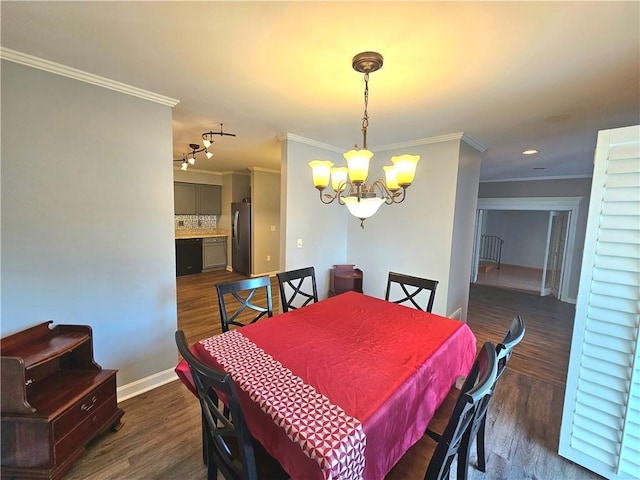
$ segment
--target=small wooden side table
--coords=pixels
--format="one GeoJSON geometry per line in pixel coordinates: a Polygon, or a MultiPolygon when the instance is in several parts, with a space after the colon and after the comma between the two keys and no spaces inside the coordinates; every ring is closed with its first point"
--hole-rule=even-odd
{"type": "Polygon", "coordinates": [[[348,264],[346,265],[335,265],[330,271],[330,287],[328,293],[329,297],[349,291],[355,291],[363,294],[362,284],[363,286],[363,273],[360,269],[354,268],[354,264],[348,264]]]}

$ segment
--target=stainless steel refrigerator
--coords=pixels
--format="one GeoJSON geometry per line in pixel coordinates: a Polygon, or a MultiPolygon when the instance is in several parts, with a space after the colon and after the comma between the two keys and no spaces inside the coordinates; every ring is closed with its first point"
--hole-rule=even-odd
{"type": "Polygon", "coordinates": [[[232,267],[234,272],[249,276],[251,272],[251,203],[232,203],[231,207],[231,227],[232,257],[232,267]]]}

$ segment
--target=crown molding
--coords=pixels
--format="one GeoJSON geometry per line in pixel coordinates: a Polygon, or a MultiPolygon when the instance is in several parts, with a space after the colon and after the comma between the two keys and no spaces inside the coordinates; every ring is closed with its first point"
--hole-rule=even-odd
{"type": "Polygon", "coordinates": [[[539,210],[543,211],[556,210],[577,209],[583,197],[480,197],[477,201],[477,209],[488,210],[539,210]]]}
{"type": "Polygon", "coordinates": [[[251,176],[250,171],[236,171],[230,170],[232,171],[227,171],[221,172],[221,175],[234,175],[247,176],[251,176]]]}
{"type": "Polygon", "coordinates": [[[255,171],[264,172],[268,173],[281,174],[281,171],[277,170],[260,167],[254,167],[256,166],[252,167],[248,167],[250,171],[255,171]]]}
{"type": "Polygon", "coordinates": [[[492,183],[509,182],[532,181],[560,180],[581,179],[591,179],[593,175],[587,174],[577,175],[553,176],[533,177],[524,178],[520,177],[516,178],[500,179],[481,179],[479,183],[492,183]]]}
{"type": "Polygon", "coordinates": [[[462,138],[463,141],[480,152],[481,153],[482,153],[488,148],[470,136],[465,133],[463,133],[462,138]]]}
{"type": "Polygon", "coordinates": [[[249,178],[251,174],[248,168],[247,171],[236,171],[232,170],[221,172],[222,175],[232,175],[249,176],[249,178]]]}
{"type": "Polygon", "coordinates": [[[338,153],[344,153],[345,149],[304,137],[295,134],[289,133],[285,133],[277,136],[277,139],[281,141],[286,140],[293,141],[304,144],[320,148],[338,153]]]}
{"type": "MultiPolygon", "coordinates": [[[[456,140],[461,140],[480,152],[484,152],[486,147],[463,132],[448,134],[392,144],[374,146],[370,149],[377,152],[401,149],[456,140]]],[[[279,141],[288,140],[321,148],[338,153],[344,153],[345,149],[314,140],[304,137],[289,133],[285,133],[277,136],[279,141]]]]}
{"type": "Polygon", "coordinates": [[[179,103],[179,100],[164,96],[103,77],[64,65],[41,58],[3,47],[0,47],[0,58],[9,61],[55,74],[63,76],[98,86],[143,99],[171,107],[173,107],[179,103]]]}
{"type": "Polygon", "coordinates": [[[173,170],[178,171],[204,174],[211,175],[223,175],[223,172],[219,172],[210,170],[204,170],[191,167],[190,167],[186,170],[182,170],[181,166],[177,166],[173,165],[173,170]]]}
{"type": "Polygon", "coordinates": [[[373,150],[378,151],[384,151],[401,149],[419,146],[450,141],[457,141],[461,140],[480,152],[484,152],[487,148],[463,132],[455,133],[431,137],[393,144],[372,147],[373,150]]]}

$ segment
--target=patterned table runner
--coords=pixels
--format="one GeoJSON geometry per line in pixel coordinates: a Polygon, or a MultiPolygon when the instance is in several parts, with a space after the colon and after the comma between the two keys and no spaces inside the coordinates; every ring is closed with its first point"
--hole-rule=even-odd
{"type": "Polygon", "coordinates": [[[220,335],[202,340],[201,344],[232,377],[237,386],[247,393],[250,398],[281,427],[292,441],[298,444],[306,455],[318,463],[326,479],[360,480],[364,473],[366,438],[359,420],[346,414],[342,408],[331,403],[327,397],[321,394],[260,348],[241,334],[240,330],[233,330],[220,335]]]}

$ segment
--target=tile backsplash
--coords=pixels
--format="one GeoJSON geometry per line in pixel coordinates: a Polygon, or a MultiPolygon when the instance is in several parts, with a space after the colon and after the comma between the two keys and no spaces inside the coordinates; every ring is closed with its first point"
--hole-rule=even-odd
{"type": "Polygon", "coordinates": [[[175,215],[174,226],[175,230],[186,229],[193,229],[202,228],[213,229],[217,228],[217,215],[175,215]]]}

